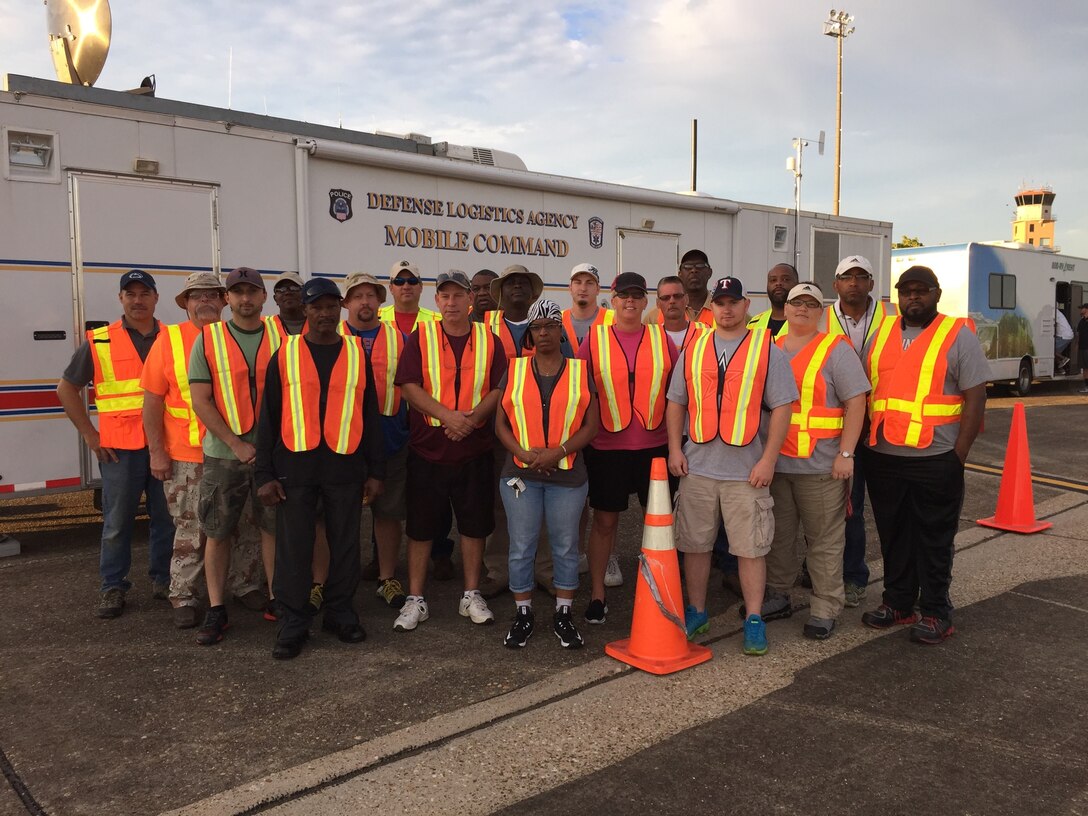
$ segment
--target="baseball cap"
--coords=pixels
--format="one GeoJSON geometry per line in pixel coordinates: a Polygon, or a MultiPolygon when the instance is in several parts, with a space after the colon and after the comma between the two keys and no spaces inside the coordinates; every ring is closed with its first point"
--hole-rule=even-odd
{"type": "Polygon", "coordinates": [[[648,290],[645,278],[640,274],[632,272],[623,272],[616,276],[611,285],[611,292],[618,293],[632,289],[636,289],[640,290],[645,294],[648,290]]]}
{"type": "Polygon", "coordinates": [[[874,276],[873,267],[869,260],[862,256],[858,255],[851,255],[842,259],[837,266],[835,272],[835,277],[838,278],[847,271],[857,268],[867,272],[870,276],[874,276]]]}
{"type": "Polygon", "coordinates": [[[724,277],[717,280],[711,295],[711,300],[716,301],[720,298],[727,297],[737,300],[745,299],[744,287],[742,283],[739,279],[732,277],[724,277]]]}
{"type": "Polygon", "coordinates": [[[304,286],[304,282],[298,273],[293,271],[285,271],[276,277],[273,283],[273,290],[275,291],[279,284],[285,282],[294,284],[300,287],[304,286]]]}
{"type": "Polygon", "coordinates": [[[343,289],[345,298],[355,286],[364,284],[368,284],[376,288],[378,293],[380,302],[384,303],[386,299],[387,293],[386,287],[377,280],[375,276],[364,272],[354,272],[349,275],[344,282],[343,289]]]}
{"type": "Polygon", "coordinates": [[[815,298],[818,302],[822,303],[824,299],[823,293],[814,283],[808,282],[798,284],[791,288],[787,296],[787,302],[795,298],[803,295],[807,295],[815,298]]]}
{"type": "Polygon", "coordinates": [[[438,274],[436,278],[436,290],[440,290],[444,284],[451,283],[456,285],[468,291],[471,291],[471,285],[467,276],[463,271],[455,269],[452,269],[438,274]]]}
{"type": "Polygon", "coordinates": [[[131,283],[140,283],[145,285],[151,289],[157,292],[157,286],[153,276],[146,272],[138,269],[133,269],[124,273],[121,277],[119,291],[123,290],[131,283]]]}
{"type": "Polygon", "coordinates": [[[420,271],[417,266],[406,260],[401,260],[392,265],[389,271],[388,279],[392,280],[402,273],[406,273],[417,278],[421,278],[420,271]]]}
{"type": "Polygon", "coordinates": [[[570,279],[573,280],[578,274],[588,274],[590,275],[599,282],[600,280],[600,274],[597,267],[588,263],[582,263],[573,267],[570,273],[570,279]]]}
{"type": "Polygon", "coordinates": [[[267,290],[264,281],[260,274],[254,269],[249,267],[241,266],[233,269],[227,276],[224,285],[225,289],[229,291],[235,286],[243,283],[252,285],[263,290],[267,290]]]}
{"type": "Polygon", "coordinates": [[[175,301],[180,308],[185,309],[187,305],[187,296],[190,291],[199,290],[207,290],[212,289],[221,291],[225,291],[223,285],[214,273],[206,272],[194,272],[187,277],[185,283],[181,292],[176,296],[175,301]]]}
{"type": "Polygon", "coordinates": [[[923,283],[931,287],[939,287],[939,282],[935,274],[930,268],[924,266],[916,265],[904,271],[896,283],[895,288],[898,289],[908,283],[916,282],[923,283]]]}
{"type": "Polygon", "coordinates": [[[701,261],[709,264],[709,259],[705,252],[699,249],[692,249],[685,252],[681,259],[680,263],[682,264],[686,262],[701,261]]]}
{"type": "Polygon", "coordinates": [[[322,297],[328,295],[335,296],[338,300],[342,297],[340,291],[336,284],[330,279],[321,277],[315,277],[306,282],[302,288],[302,300],[303,304],[310,304],[322,297]]]}

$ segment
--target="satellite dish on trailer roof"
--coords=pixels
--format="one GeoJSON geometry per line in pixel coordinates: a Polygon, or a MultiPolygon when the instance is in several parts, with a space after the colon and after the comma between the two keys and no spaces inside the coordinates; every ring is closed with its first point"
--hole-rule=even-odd
{"type": "Polygon", "coordinates": [[[109,49],[112,30],[112,18],[108,0],[46,0],[47,28],[55,70],[59,80],[71,84],[91,86],[98,78],[103,68],[109,49]]]}

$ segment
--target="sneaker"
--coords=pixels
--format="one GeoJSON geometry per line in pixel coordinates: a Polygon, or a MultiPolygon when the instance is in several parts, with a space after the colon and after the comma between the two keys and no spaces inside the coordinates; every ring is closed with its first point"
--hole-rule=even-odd
{"type": "Polygon", "coordinates": [[[509,631],[504,639],[504,645],[509,648],[521,648],[526,645],[534,630],[535,619],[531,608],[519,606],[509,631]]]}
{"type": "Polygon", "coordinates": [[[584,616],[584,620],[588,623],[595,625],[605,624],[608,609],[605,601],[598,599],[592,599],[587,607],[584,616]]]}
{"type": "Polygon", "coordinates": [[[428,620],[429,616],[428,605],[422,597],[416,596],[409,596],[403,605],[399,615],[394,622],[393,629],[401,632],[414,630],[419,623],[428,620]]]}
{"type": "Polygon", "coordinates": [[[278,622],[280,615],[278,602],[274,599],[270,599],[265,605],[263,615],[264,620],[271,622],[278,622]]]}
{"type": "Polygon", "coordinates": [[[170,587],[169,583],[152,582],[152,598],[156,600],[169,600],[169,593],[170,587]]]}
{"type": "Polygon", "coordinates": [[[862,614],[862,623],[874,629],[886,629],[896,625],[908,625],[916,623],[919,619],[919,615],[912,610],[908,612],[896,611],[886,604],[882,604],[875,609],[862,614]]]}
{"type": "Polygon", "coordinates": [[[433,576],[436,581],[445,581],[452,580],[455,576],[455,570],[451,556],[441,556],[433,560],[433,576]]]}
{"type": "MultiPolygon", "coordinates": [[[[765,621],[789,618],[793,613],[790,596],[767,587],[765,593],[759,616],[765,621]]],[[[742,602],[739,609],[740,618],[748,617],[744,602],[742,602]]]]}
{"type": "Polygon", "coordinates": [[[743,653],[747,655],[758,656],[765,654],[768,650],[768,642],[766,636],[765,621],[758,615],[749,615],[745,621],[744,626],[744,632],[743,653]]]}
{"type": "Polygon", "coordinates": [[[845,608],[857,608],[862,600],[866,597],[867,587],[851,583],[846,583],[844,587],[845,599],[845,608]]]}
{"type": "MultiPolygon", "coordinates": [[[[581,553],[579,557],[578,566],[578,573],[581,575],[588,574],[589,568],[588,558],[586,553],[581,553]]],[[[1084,390],[1088,392],[1088,389],[1084,390]]]]}
{"type": "Polygon", "coordinates": [[[709,629],[708,616],[706,611],[697,611],[694,606],[688,605],[685,608],[685,621],[688,640],[692,640],[697,635],[706,633],[709,629]]]}
{"type": "Polygon", "coordinates": [[[909,632],[910,640],[917,643],[932,645],[939,644],[956,632],[955,628],[950,620],[937,618],[933,616],[923,616],[921,620],[913,625],[909,632]]]}
{"type": "Polygon", "coordinates": [[[565,611],[556,611],[553,618],[553,630],[560,642],[561,647],[565,649],[575,649],[583,647],[584,641],[573,620],[569,607],[565,607],[565,611]]]}
{"type": "Polygon", "coordinates": [[[257,589],[253,589],[240,596],[236,597],[236,601],[240,603],[245,609],[253,611],[262,611],[266,606],[268,602],[267,596],[261,591],[257,589]]]}
{"type": "Polygon", "coordinates": [[[111,588],[101,593],[99,604],[96,611],[96,617],[104,619],[109,619],[121,616],[125,605],[125,591],[119,588],[111,588]]]}
{"type": "Polygon", "coordinates": [[[190,629],[196,627],[200,620],[200,611],[197,606],[187,605],[175,607],[172,612],[174,626],[178,629],[190,629]]]}
{"type": "Polygon", "coordinates": [[[210,608],[206,613],[204,621],[196,635],[196,642],[201,645],[212,645],[221,641],[224,637],[224,633],[229,627],[228,616],[224,606],[210,608]]]}
{"type": "Polygon", "coordinates": [[[803,636],[810,639],[819,640],[825,640],[829,638],[836,625],[836,620],[811,617],[803,628],[803,636]]]}
{"type": "Polygon", "coordinates": [[[617,557],[614,553],[608,560],[605,574],[604,583],[606,587],[618,587],[623,585],[623,576],[619,566],[617,557]]]}
{"type": "Polygon", "coordinates": [[[467,596],[463,595],[459,602],[459,614],[464,617],[469,617],[473,624],[481,625],[494,623],[494,615],[481,594],[477,590],[467,596]]]}
{"type": "Polygon", "coordinates": [[[407,597],[400,582],[394,578],[379,580],[376,593],[389,607],[399,610],[403,607],[407,597]]]}
{"type": "Polygon", "coordinates": [[[307,611],[312,615],[316,616],[320,610],[323,604],[323,596],[324,584],[318,583],[313,583],[311,588],[307,605],[307,611]]]}

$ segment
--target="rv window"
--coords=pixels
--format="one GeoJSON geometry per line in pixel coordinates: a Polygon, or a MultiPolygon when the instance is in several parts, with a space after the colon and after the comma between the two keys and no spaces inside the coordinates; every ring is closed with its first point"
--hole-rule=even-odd
{"type": "Polygon", "coordinates": [[[813,277],[815,282],[825,293],[834,291],[834,271],[841,257],[840,252],[840,237],[838,233],[822,230],[814,230],[813,277]]]}
{"type": "Polygon", "coordinates": [[[989,307],[996,309],[1014,309],[1016,305],[1016,279],[1014,275],[996,274],[989,274],[989,307]]]}
{"type": "Polygon", "coordinates": [[[773,250],[779,252],[783,252],[788,250],[788,240],[789,230],[787,226],[775,225],[773,229],[773,250]]]}

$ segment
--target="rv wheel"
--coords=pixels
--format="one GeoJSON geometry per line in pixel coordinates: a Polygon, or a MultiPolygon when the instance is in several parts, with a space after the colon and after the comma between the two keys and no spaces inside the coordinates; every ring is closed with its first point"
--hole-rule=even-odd
{"type": "Polygon", "coordinates": [[[1029,360],[1023,360],[1020,365],[1017,378],[1012,387],[1013,392],[1018,396],[1025,397],[1029,394],[1031,389],[1033,376],[1032,365],[1029,360]]]}

